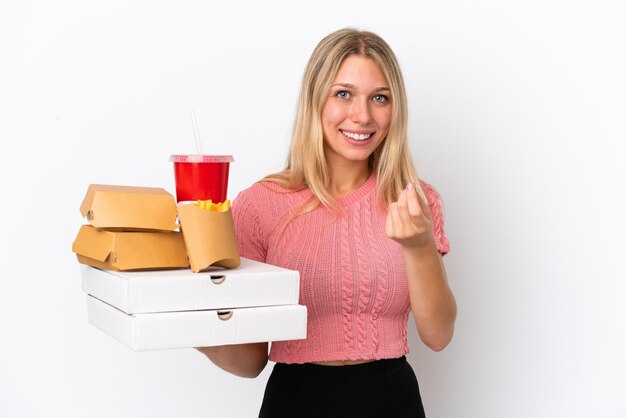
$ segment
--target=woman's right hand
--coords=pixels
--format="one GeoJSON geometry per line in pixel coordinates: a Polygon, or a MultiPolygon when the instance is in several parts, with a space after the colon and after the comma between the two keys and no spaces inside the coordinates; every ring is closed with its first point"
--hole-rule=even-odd
{"type": "Polygon", "coordinates": [[[266,366],[268,359],[268,342],[262,342],[256,343],[229,345],[206,347],[196,347],[197,350],[204,354],[216,365],[222,369],[230,373],[240,377],[253,378],[258,376],[266,366]]]}

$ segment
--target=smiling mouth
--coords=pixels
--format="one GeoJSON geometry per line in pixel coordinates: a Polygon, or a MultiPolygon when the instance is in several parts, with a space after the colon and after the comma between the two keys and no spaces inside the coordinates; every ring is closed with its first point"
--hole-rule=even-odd
{"type": "Polygon", "coordinates": [[[370,138],[373,134],[373,132],[371,133],[360,134],[342,130],[340,130],[343,135],[353,140],[358,141],[364,141],[370,138]]]}

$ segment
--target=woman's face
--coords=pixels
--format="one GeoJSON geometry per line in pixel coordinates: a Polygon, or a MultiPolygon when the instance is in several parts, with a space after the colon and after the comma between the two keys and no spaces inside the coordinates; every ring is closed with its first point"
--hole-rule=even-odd
{"type": "Polygon", "coordinates": [[[321,118],[324,137],[324,145],[326,157],[329,164],[366,163],[369,157],[376,149],[386,136],[390,124],[392,108],[389,85],[382,71],[376,63],[371,59],[356,55],[351,55],[344,59],[332,84],[322,111],[321,118]]]}

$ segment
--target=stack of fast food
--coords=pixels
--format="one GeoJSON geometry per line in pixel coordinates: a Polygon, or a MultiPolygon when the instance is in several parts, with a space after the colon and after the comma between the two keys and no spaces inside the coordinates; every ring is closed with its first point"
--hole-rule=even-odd
{"type": "Polygon", "coordinates": [[[72,248],[81,264],[82,287],[87,296],[88,319],[91,324],[136,351],[154,350],[299,339],[306,338],[307,307],[299,305],[299,272],[240,258],[238,250],[233,219],[228,199],[216,204],[208,200],[176,202],[171,194],[162,189],[124,186],[90,185],[80,209],[88,224],[81,227],[72,248]]]}

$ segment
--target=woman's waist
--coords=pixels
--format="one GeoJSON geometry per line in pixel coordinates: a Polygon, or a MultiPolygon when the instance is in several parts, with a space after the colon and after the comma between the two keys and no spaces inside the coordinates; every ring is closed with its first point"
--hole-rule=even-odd
{"type": "Polygon", "coordinates": [[[333,349],[327,346],[317,346],[295,345],[295,341],[272,342],[271,348],[269,356],[269,360],[277,363],[296,364],[312,364],[324,367],[356,365],[360,365],[383,359],[397,358],[409,352],[406,340],[402,339],[394,343],[379,347],[372,346],[368,348],[347,350],[345,349],[333,349]]]}
{"type": "Polygon", "coordinates": [[[348,364],[336,367],[312,363],[297,364],[277,363],[274,367],[284,373],[293,373],[305,378],[310,379],[323,381],[327,383],[338,382],[338,383],[358,380],[382,378],[393,373],[406,362],[406,357],[403,355],[397,357],[372,360],[368,360],[363,363],[353,364],[348,364]]]}
{"type": "Polygon", "coordinates": [[[314,361],[310,363],[313,364],[323,366],[336,366],[357,365],[372,362],[377,360],[370,359],[366,360],[362,360],[346,360],[324,361],[314,361]]]}

